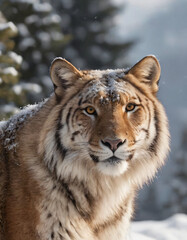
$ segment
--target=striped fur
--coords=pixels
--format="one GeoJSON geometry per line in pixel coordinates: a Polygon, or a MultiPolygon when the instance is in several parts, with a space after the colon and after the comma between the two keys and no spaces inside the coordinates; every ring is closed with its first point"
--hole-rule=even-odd
{"type": "Polygon", "coordinates": [[[54,94],[46,101],[29,109],[25,109],[1,126],[1,156],[0,164],[1,168],[0,177],[4,181],[0,185],[0,223],[1,231],[0,240],[109,240],[123,240],[127,239],[128,226],[134,210],[134,199],[137,189],[152,178],[164,162],[169,148],[169,136],[167,120],[163,107],[156,96],[160,74],[160,67],[156,57],[148,56],[143,59],[131,69],[79,71],[64,59],[58,58],[51,65],[51,76],[54,86],[54,94]],[[110,141],[116,142],[120,138],[120,143],[113,151],[110,145],[110,141]],[[130,102],[135,108],[131,111],[127,111],[127,106],[130,102]],[[91,114],[86,110],[89,105],[96,110],[91,114]]]}

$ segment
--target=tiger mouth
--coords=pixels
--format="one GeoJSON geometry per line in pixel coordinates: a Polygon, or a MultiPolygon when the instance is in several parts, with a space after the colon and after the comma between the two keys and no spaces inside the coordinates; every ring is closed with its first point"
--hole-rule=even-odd
{"type": "MultiPolygon", "coordinates": [[[[118,164],[123,161],[125,160],[118,158],[115,156],[113,156],[102,161],[99,161],[99,158],[97,156],[90,154],[90,156],[95,163],[101,162],[113,164],[113,165],[118,164]]],[[[130,154],[128,158],[129,159],[126,159],[127,162],[131,160],[133,156],[133,154],[130,154]]]]}
{"type": "Polygon", "coordinates": [[[99,161],[99,158],[97,156],[90,154],[90,156],[95,163],[101,162],[105,163],[109,163],[114,165],[115,164],[119,164],[122,160],[123,162],[123,160],[114,156],[113,156],[102,161],[99,161]]]}
{"type": "Polygon", "coordinates": [[[103,162],[113,164],[113,165],[118,164],[122,161],[124,160],[118,158],[114,156],[113,156],[109,158],[103,161],[103,162]]]}

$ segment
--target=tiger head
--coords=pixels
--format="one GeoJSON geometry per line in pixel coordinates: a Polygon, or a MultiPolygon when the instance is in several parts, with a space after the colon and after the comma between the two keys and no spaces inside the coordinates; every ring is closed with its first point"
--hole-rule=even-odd
{"type": "MultiPolygon", "coordinates": [[[[154,56],[147,56],[130,69],[126,70],[122,69],[112,70],[96,70],[80,71],[67,61],[61,58],[56,58],[51,65],[51,76],[54,86],[57,104],[55,108],[56,116],[55,122],[57,126],[50,136],[55,138],[55,143],[51,146],[50,140],[45,144],[51,153],[55,148],[59,152],[58,157],[63,159],[63,164],[67,165],[73,162],[82,162],[87,167],[102,174],[109,176],[134,175],[139,182],[138,178],[151,178],[159,167],[163,164],[165,158],[168,151],[168,142],[169,136],[166,116],[163,107],[156,97],[160,75],[160,64],[154,56]]],[[[64,167],[58,167],[59,170],[64,167]]]]}

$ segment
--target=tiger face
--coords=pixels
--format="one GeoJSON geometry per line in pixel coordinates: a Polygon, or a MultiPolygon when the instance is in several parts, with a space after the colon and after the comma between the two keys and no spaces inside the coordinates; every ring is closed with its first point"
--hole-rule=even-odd
{"type": "MultiPolygon", "coordinates": [[[[86,71],[79,71],[72,65],[64,59],[58,58],[52,63],[51,71],[51,75],[55,88],[55,93],[58,100],[58,109],[60,109],[58,117],[58,127],[55,135],[57,148],[61,149],[64,161],[67,161],[75,155],[74,161],[83,161],[86,166],[93,170],[105,175],[114,176],[131,173],[133,170],[136,175],[136,169],[143,165],[145,170],[150,165],[153,173],[163,163],[163,159],[167,151],[163,147],[163,143],[168,149],[168,142],[167,119],[162,106],[156,97],[156,93],[158,89],[158,82],[160,75],[160,65],[154,56],[148,56],[142,60],[129,70],[120,69],[116,70],[106,70],[100,71],[96,70],[86,71]],[[71,157],[68,155],[71,151],[71,157]]],[[[139,174],[144,174],[140,171],[139,174]]]]}

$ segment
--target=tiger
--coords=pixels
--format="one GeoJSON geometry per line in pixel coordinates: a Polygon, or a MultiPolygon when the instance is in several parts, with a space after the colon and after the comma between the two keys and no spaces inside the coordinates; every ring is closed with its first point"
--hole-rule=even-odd
{"type": "Polygon", "coordinates": [[[165,162],[169,149],[169,134],[167,117],[163,106],[157,98],[158,86],[161,70],[159,62],[155,56],[151,55],[143,58],[132,67],[128,69],[84,70],[79,70],[66,60],[60,57],[55,58],[51,64],[50,75],[54,87],[54,91],[49,98],[37,104],[27,106],[8,120],[1,123],[0,130],[0,240],[127,240],[129,233],[129,227],[135,210],[135,200],[137,192],[144,184],[149,182],[154,177],[158,170],[165,162]]]}

